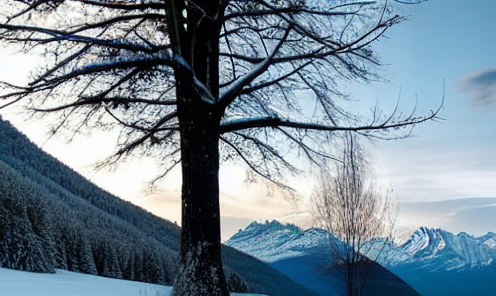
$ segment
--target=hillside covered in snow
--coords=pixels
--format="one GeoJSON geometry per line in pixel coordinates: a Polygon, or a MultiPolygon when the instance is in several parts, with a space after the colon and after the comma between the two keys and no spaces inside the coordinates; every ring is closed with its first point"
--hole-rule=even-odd
{"type": "MultiPolygon", "coordinates": [[[[170,296],[173,287],[167,286],[131,281],[108,278],[56,269],[55,274],[36,273],[0,268],[0,292],[2,296],[90,296],[163,296],[170,296]]],[[[231,296],[265,296],[260,294],[251,294],[231,293],[231,296]]]]}

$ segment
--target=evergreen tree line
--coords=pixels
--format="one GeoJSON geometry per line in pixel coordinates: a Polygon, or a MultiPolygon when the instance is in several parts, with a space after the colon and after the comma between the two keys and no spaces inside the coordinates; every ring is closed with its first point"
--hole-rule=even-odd
{"type": "Polygon", "coordinates": [[[0,159],[23,175],[41,185],[50,187],[52,192],[58,192],[61,188],[80,198],[84,199],[96,207],[133,225],[146,234],[153,237],[173,250],[179,251],[180,228],[175,224],[151,214],[145,210],[119,198],[105,191],[89,181],[70,168],[39,148],[7,121],[3,121],[0,116],[0,159]],[[56,184],[58,188],[54,189],[52,184],[56,184]]]}
{"type": "Polygon", "coordinates": [[[125,224],[117,218],[107,215],[89,204],[72,198],[72,203],[65,203],[43,187],[25,178],[4,163],[0,161],[0,266],[15,269],[37,272],[54,272],[55,268],[109,277],[171,285],[177,269],[177,252],[168,248],[151,237],[145,235],[125,224]]]}

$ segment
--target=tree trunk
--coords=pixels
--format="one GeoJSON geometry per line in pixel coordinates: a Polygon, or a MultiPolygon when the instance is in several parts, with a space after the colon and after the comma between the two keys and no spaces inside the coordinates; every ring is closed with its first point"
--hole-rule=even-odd
{"type": "Polygon", "coordinates": [[[178,95],[181,99],[178,106],[181,136],[182,177],[182,226],[180,260],[179,273],[174,288],[173,296],[194,295],[225,296],[229,295],[221,261],[221,243],[218,175],[219,169],[219,152],[218,145],[219,137],[218,130],[221,116],[210,110],[211,106],[202,102],[192,88],[178,84],[178,95]]]}
{"type": "MultiPolygon", "coordinates": [[[[182,188],[182,228],[179,273],[174,286],[173,296],[221,295],[225,296],[229,294],[222,266],[218,175],[219,171],[219,126],[223,111],[219,107],[205,102],[204,98],[192,84],[191,77],[184,76],[180,71],[175,71],[177,106],[181,138],[182,188]]],[[[193,70],[195,78],[202,82],[210,92],[210,98],[219,98],[219,41],[221,13],[218,1],[193,0],[194,4],[188,6],[182,1],[170,1],[168,25],[170,29],[171,43],[175,51],[185,59],[193,70]]]]}

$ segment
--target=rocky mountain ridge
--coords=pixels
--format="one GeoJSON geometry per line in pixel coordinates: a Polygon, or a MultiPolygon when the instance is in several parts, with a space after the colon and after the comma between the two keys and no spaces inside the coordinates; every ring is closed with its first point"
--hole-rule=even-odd
{"type": "MultiPolygon", "coordinates": [[[[496,233],[490,232],[483,236],[479,237],[474,237],[464,232],[456,234],[440,229],[421,227],[413,233],[409,239],[404,243],[400,245],[389,244],[384,249],[382,254],[378,258],[378,262],[384,266],[391,268],[403,264],[417,263],[425,265],[432,271],[436,271],[480,268],[489,265],[496,257],[496,233]]],[[[377,254],[371,253],[372,258],[377,254]]]]}

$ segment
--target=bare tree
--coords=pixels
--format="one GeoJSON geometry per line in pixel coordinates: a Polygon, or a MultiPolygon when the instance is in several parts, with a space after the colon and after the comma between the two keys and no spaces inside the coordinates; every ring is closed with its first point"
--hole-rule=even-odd
{"type": "Polygon", "coordinates": [[[288,1],[250,0],[187,1],[170,0],[19,0],[2,2],[0,10],[0,42],[18,47],[24,52],[40,54],[46,65],[32,75],[27,85],[14,85],[4,82],[0,91],[1,109],[18,102],[39,114],[58,113],[52,132],[67,129],[75,135],[84,130],[117,128],[121,133],[114,154],[102,163],[112,165],[129,157],[154,156],[163,169],[163,176],[180,163],[182,170],[182,229],[179,273],[173,295],[228,295],[220,254],[220,223],[218,173],[220,162],[238,160],[245,163],[259,177],[288,190],[284,177],[299,170],[292,161],[298,154],[317,164],[333,155],[326,144],[337,131],[353,131],[377,137],[393,137],[407,134],[414,125],[435,118],[437,111],[418,117],[395,113],[387,117],[372,113],[370,122],[361,120],[341,105],[346,99],[337,86],[350,80],[371,81],[377,79],[374,68],[381,64],[371,47],[389,28],[405,19],[395,13],[383,2],[357,1],[292,0],[288,1]]]}
{"type": "Polygon", "coordinates": [[[366,162],[361,147],[358,143],[355,135],[347,133],[343,151],[342,162],[327,170],[322,171],[312,197],[314,217],[319,226],[330,233],[329,241],[331,264],[325,268],[333,274],[342,277],[342,286],[337,288],[343,295],[352,296],[363,295],[364,288],[367,281],[371,262],[377,260],[385,244],[392,239],[394,223],[396,219],[397,207],[389,189],[381,191],[368,175],[366,162]],[[373,253],[377,258],[369,258],[371,248],[375,248],[373,253]],[[374,239],[378,242],[373,244],[374,239]]]}

